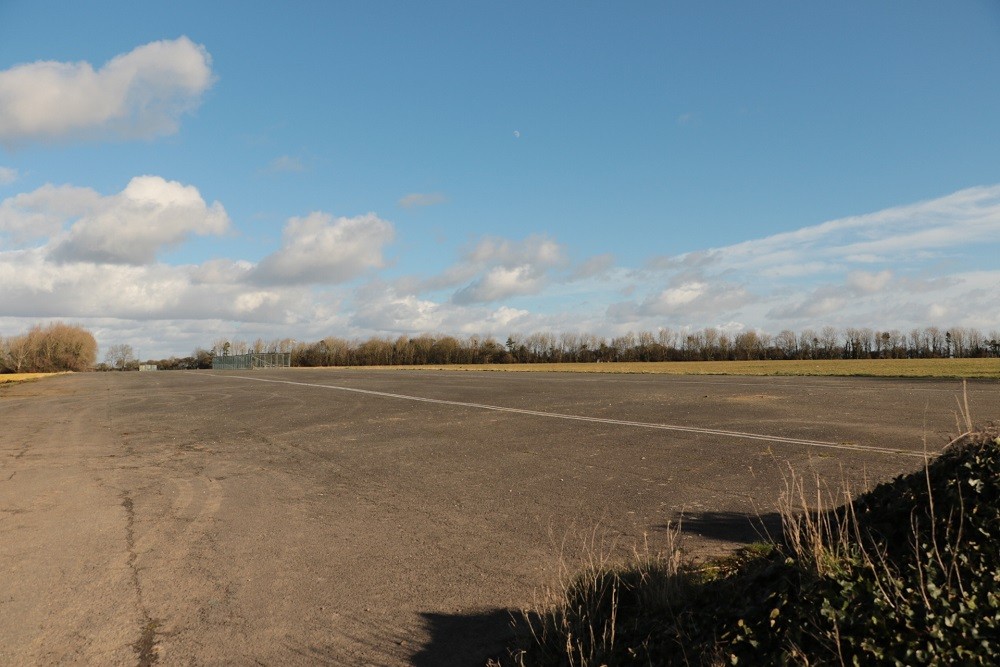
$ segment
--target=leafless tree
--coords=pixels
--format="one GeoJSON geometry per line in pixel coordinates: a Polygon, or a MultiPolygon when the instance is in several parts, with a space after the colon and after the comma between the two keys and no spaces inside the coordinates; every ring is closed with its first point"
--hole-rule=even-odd
{"type": "Polygon", "coordinates": [[[110,346],[107,350],[105,356],[105,362],[111,367],[120,370],[125,370],[135,359],[134,351],[131,345],[127,344],[116,344],[110,346]]]}

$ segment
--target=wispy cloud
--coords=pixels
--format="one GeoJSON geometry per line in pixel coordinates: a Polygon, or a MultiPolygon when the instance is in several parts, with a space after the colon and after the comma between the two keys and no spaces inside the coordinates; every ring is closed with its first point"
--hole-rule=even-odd
{"type": "Polygon", "coordinates": [[[286,155],[282,155],[271,161],[265,171],[268,173],[299,173],[307,170],[306,166],[299,158],[286,155]]]}
{"type": "MultiPolygon", "coordinates": [[[[647,262],[641,274],[648,293],[641,300],[615,303],[608,313],[633,323],[645,315],[661,315],[669,325],[738,321],[764,329],[813,326],[821,321],[846,326],[910,326],[932,316],[938,321],[945,312],[957,317],[956,307],[942,308],[941,295],[951,292],[955,304],[969,298],[973,286],[949,272],[941,262],[950,261],[965,269],[973,268],[978,259],[1000,252],[1000,185],[962,190],[940,198],[830,221],[762,238],[678,256],[655,257],[647,262]],[[922,292],[911,287],[922,276],[932,276],[935,289],[922,292]]],[[[993,307],[995,325],[1000,325],[1000,291],[993,307]]],[[[1000,290],[997,282],[980,288],[1000,290]]]]}
{"type": "Polygon", "coordinates": [[[791,265],[801,266],[808,261],[817,267],[829,267],[831,263],[868,264],[891,261],[909,262],[939,256],[954,248],[979,243],[995,243],[1000,237],[1000,185],[962,190],[940,198],[892,208],[869,214],[849,217],[707,251],[703,256],[721,260],[732,266],[747,268],[760,268],[791,265]]]}
{"type": "Polygon", "coordinates": [[[13,183],[19,178],[19,174],[18,170],[10,167],[0,166],[0,186],[9,185],[13,183]]]}
{"type": "Polygon", "coordinates": [[[442,204],[448,201],[446,196],[439,192],[434,192],[430,193],[411,193],[404,196],[397,201],[398,205],[404,208],[412,208],[432,206],[442,204]]]}
{"type": "Polygon", "coordinates": [[[571,281],[582,280],[602,275],[615,266],[615,257],[610,252],[590,257],[581,262],[573,269],[568,278],[571,281]]]}

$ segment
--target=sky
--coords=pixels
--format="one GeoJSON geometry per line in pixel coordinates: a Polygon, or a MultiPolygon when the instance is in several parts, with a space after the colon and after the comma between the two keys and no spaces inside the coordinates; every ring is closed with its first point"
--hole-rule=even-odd
{"type": "Polygon", "coordinates": [[[1000,4],[994,1],[842,3],[746,2],[124,2],[78,3],[0,0],[0,335],[17,335],[35,324],[61,320],[90,328],[101,346],[130,343],[142,358],[184,356],[221,338],[302,340],[431,334],[496,336],[540,331],[615,335],[656,330],[795,331],[826,326],[908,330],[926,326],[1000,329],[1000,4]]]}

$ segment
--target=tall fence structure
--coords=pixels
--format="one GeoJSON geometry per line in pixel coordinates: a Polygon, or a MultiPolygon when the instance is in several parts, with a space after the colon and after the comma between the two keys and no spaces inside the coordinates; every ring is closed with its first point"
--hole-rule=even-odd
{"type": "Polygon", "coordinates": [[[245,370],[259,368],[291,367],[291,352],[269,352],[267,353],[253,353],[221,356],[215,355],[212,360],[212,368],[218,370],[245,370]]]}

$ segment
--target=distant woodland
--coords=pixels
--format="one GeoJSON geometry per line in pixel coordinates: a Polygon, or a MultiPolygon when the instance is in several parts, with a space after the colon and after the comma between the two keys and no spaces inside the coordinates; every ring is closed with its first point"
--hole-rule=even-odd
{"type": "MultiPolygon", "coordinates": [[[[502,342],[491,336],[428,335],[368,338],[360,341],[331,336],[311,343],[288,339],[247,341],[219,339],[209,349],[197,348],[190,356],[146,360],[162,370],[210,368],[214,355],[233,355],[251,352],[290,352],[293,367],[334,366],[480,364],[521,363],[750,360],[1000,357],[1000,331],[983,332],[967,327],[918,327],[906,333],[859,328],[838,329],[828,325],[819,330],[783,331],[775,335],[750,330],[733,334],[712,327],[691,333],[667,329],[612,337],[570,333],[511,334],[502,342]]],[[[0,373],[99,370],[135,370],[140,366],[129,345],[110,345],[103,363],[97,364],[97,344],[90,332],[78,326],[57,323],[34,327],[26,333],[0,339],[0,373]]]]}
{"type": "Polygon", "coordinates": [[[690,334],[666,329],[610,338],[576,333],[511,335],[503,342],[488,336],[457,337],[445,335],[402,336],[394,338],[375,337],[360,341],[331,337],[308,343],[288,339],[252,342],[222,339],[215,342],[210,352],[215,355],[244,354],[250,352],[292,352],[292,366],[334,366],[527,363],[734,360],[922,358],[1000,356],[1000,332],[994,330],[987,335],[980,331],[963,327],[914,329],[907,333],[859,328],[838,329],[828,326],[817,331],[809,329],[797,333],[787,330],[774,335],[753,331],[746,331],[731,335],[713,327],[690,334]]]}

